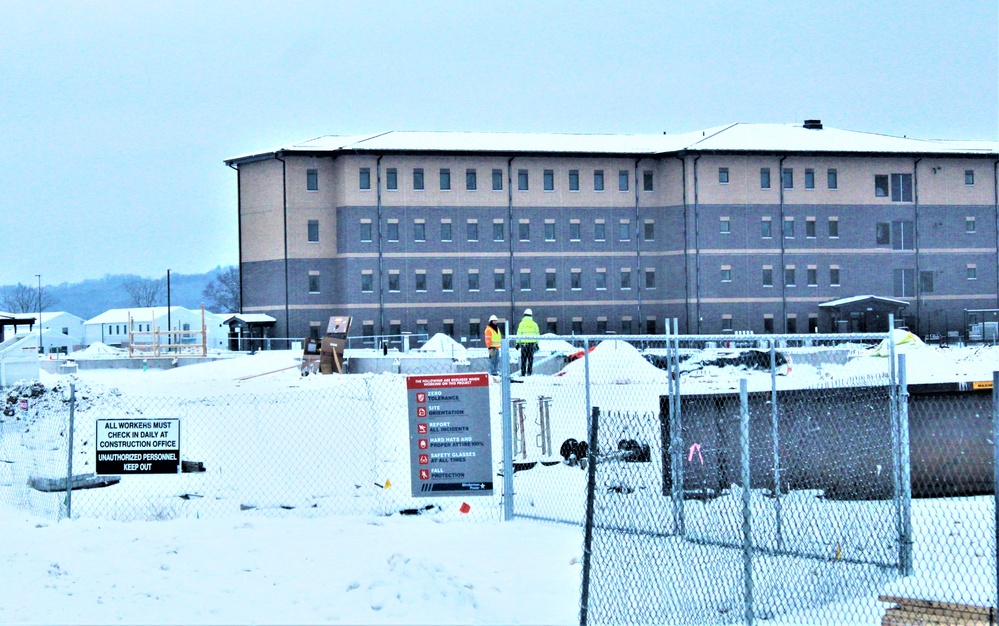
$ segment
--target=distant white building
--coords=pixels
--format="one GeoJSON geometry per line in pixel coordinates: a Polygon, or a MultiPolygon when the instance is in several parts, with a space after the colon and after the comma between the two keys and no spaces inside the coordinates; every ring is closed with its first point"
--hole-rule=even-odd
{"type": "MultiPolygon", "coordinates": [[[[70,339],[69,343],[57,337],[51,344],[46,340],[47,335],[43,334],[44,351],[47,353],[52,352],[69,352],[84,348],[84,319],[68,312],[41,312],[41,328],[59,333],[70,339]]],[[[16,335],[32,334],[37,338],[37,325],[30,330],[21,328],[16,335]]],[[[38,314],[22,314],[22,316],[37,320],[38,314]]]]}
{"type": "MultiPolygon", "coordinates": [[[[148,333],[171,330],[188,331],[200,331],[202,326],[202,311],[194,311],[178,306],[169,307],[140,307],[109,310],[84,322],[84,343],[88,346],[96,342],[118,347],[129,347],[130,330],[138,334],[134,335],[135,345],[152,343],[153,335],[148,333]]],[[[215,314],[204,311],[204,322],[207,334],[206,341],[209,349],[225,349],[227,330],[222,324],[222,318],[215,314]]],[[[180,341],[191,344],[200,343],[200,339],[192,335],[180,341]]],[[[161,337],[160,344],[167,343],[166,337],[161,337]]]]}

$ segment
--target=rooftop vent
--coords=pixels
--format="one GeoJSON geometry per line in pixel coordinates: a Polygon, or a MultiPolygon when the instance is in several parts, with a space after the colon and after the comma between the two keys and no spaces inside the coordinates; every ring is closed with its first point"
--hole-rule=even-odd
{"type": "Polygon", "coordinates": [[[823,127],[821,120],[815,119],[806,119],[804,122],[804,129],[812,129],[821,130],[823,127]]]}

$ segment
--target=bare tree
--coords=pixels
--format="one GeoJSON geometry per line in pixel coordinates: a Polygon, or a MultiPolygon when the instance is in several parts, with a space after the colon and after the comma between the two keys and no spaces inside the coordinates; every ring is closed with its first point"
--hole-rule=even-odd
{"type": "Polygon", "coordinates": [[[149,307],[156,306],[159,302],[163,290],[164,284],[162,280],[156,280],[136,277],[130,279],[124,283],[123,287],[126,292],[131,298],[134,306],[141,307],[149,307]]]}
{"type": "Polygon", "coordinates": [[[40,294],[38,288],[19,283],[15,286],[5,288],[0,296],[0,304],[5,311],[12,313],[38,313],[40,305],[42,310],[50,309],[55,302],[43,287],[40,294]]]}
{"type": "Polygon", "coordinates": [[[217,273],[215,280],[210,281],[201,294],[205,299],[209,310],[219,313],[235,313],[240,311],[240,274],[238,268],[230,267],[217,273]]]}

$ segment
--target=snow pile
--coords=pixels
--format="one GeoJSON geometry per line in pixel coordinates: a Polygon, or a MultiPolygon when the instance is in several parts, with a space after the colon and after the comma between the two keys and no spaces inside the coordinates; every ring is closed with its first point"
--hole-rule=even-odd
{"type": "MultiPolygon", "coordinates": [[[[581,349],[564,340],[558,339],[540,339],[538,348],[540,352],[550,353],[571,354],[581,349]]],[[[556,337],[549,333],[542,336],[545,337],[556,337]]]]}
{"type": "MultiPolygon", "coordinates": [[[[661,383],[666,384],[668,380],[668,374],[649,363],[634,346],[624,340],[607,340],[599,343],[589,354],[589,373],[591,382],[597,384],[661,383]]],[[[584,356],[571,361],[557,376],[563,376],[570,379],[584,380],[586,375],[586,365],[584,356]]]]}
{"type": "Polygon", "coordinates": [[[465,360],[467,356],[466,348],[461,344],[446,334],[441,333],[437,333],[426,342],[419,348],[419,352],[430,353],[441,356],[445,356],[460,360],[465,360]]]}
{"type": "Polygon", "coordinates": [[[127,350],[112,347],[98,341],[86,348],[73,353],[73,357],[86,359],[97,358],[115,358],[123,356],[127,354],[127,350]]]}

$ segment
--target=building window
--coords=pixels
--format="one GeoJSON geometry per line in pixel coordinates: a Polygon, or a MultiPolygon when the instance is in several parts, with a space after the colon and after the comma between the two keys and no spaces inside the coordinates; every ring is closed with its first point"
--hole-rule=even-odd
{"type": "Polygon", "coordinates": [[[655,241],[655,225],[653,220],[646,220],[643,225],[644,233],[644,241],[655,241]]]}
{"type": "Polygon", "coordinates": [[[547,269],[545,275],[545,287],[547,291],[552,291],[556,290],[557,286],[557,275],[555,269],[547,269]]]}
{"type": "Polygon", "coordinates": [[[966,217],[966,233],[972,233],[976,232],[976,217],[966,217]]]}
{"type": "Polygon", "coordinates": [[[441,168],[439,174],[440,190],[451,190],[451,174],[449,168],[441,168]]]}
{"type": "Polygon", "coordinates": [[[595,222],[595,228],[594,233],[595,237],[595,241],[606,241],[606,226],[605,221],[599,220],[595,222]]]}
{"type": "Polygon", "coordinates": [[[307,239],[309,243],[319,243],[319,220],[308,220],[307,231],[307,239]]]}
{"type": "Polygon", "coordinates": [[[398,271],[390,271],[388,278],[388,288],[390,292],[400,292],[400,276],[398,271]]]}
{"type": "Polygon", "coordinates": [[[415,291],[420,292],[426,292],[427,288],[426,275],[425,270],[417,270],[415,277],[415,291]]]}
{"type": "Polygon", "coordinates": [[[763,239],[772,238],[772,221],[769,219],[763,219],[761,222],[761,235],[763,239]]]}
{"type": "Polygon", "coordinates": [[[420,242],[424,242],[426,239],[426,231],[425,222],[421,221],[414,222],[414,241],[420,242]]]}
{"type": "Polygon", "coordinates": [[[629,172],[626,170],[619,170],[619,191],[629,191],[629,172]]]}
{"type": "Polygon", "coordinates": [[[654,191],[654,175],[652,170],[643,170],[643,191],[648,192],[654,191]]]}
{"type": "Polygon", "coordinates": [[[807,217],[806,220],[806,238],[816,238],[816,221],[814,217],[807,217]]]}
{"type": "Polygon", "coordinates": [[[722,265],[720,271],[720,278],[721,282],[732,282],[732,273],[731,266],[727,265],[722,265]]]}
{"type": "Polygon", "coordinates": [[[622,318],[621,327],[621,334],[628,335],[632,334],[632,322],[631,318],[622,318]]]}
{"type": "Polygon", "coordinates": [[[529,188],[529,184],[528,169],[519,169],[518,172],[518,191],[527,191],[529,188]]]}
{"type": "Polygon", "coordinates": [[[968,265],[966,271],[966,275],[968,280],[977,280],[977,267],[974,265],[968,265]]]}
{"type": "Polygon", "coordinates": [[[921,271],[919,275],[920,281],[919,288],[922,293],[933,293],[934,271],[921,271]]]}
{"type": "Polygon", "coordinates": [[[416,331],[417,335],[420,335],[425,337],[429,336],[429,329],[428,325],[427,320],[417,320],[416,331]]]}
{"type": "Polygon", "coordinates": [[[774,334],[774,328],[773,319],[772,315],[764,315],[764,333],[769,334],[774,334]]]}
{"type": "Polygon", "coordinates": [[[531,287],[531,274],[530,270],[521,270],[520,275],[520,291],[530,291],[531,287]]]}
{"type": "Polygon", "coordinates": [[[786,318],[786,333],[791,334],[795,334],[797,331],[796,321],[796,317],[790,316],[786,318]]]}
{"type": "Polygon", "coordinates": [[[765,287],[773,287],[773,269],[770,267],[764,267],[762,271],[762,285],[765,287]]]}
{"type": "Polygon", "coordinates": [[[655,270],[651,268],[647,268],[645,271],[645,289],[656,289],[656,283],[655,270]]]}
{"type": "Polygon", "coordinates": [[[469,338],[479,338],[481,333],[481,322],[477,321],[470,321],[469,326],[469,338]]]}
{"type": "Polygon", "coordinates": [[[307,191],[318,191],[318,169],[307,169],[307,191]]]}
{"type": "Polygon", "coordinates": [[[809,266],[806,271],[807,285],[810,287],[817,287],[817,268],[809,266]]]}
{"type": "Polygon", "coordinates": [[[895,269],[893,272],[893,297],[915,297],[915,269],[895,269]]]}
{"type": "Polygon", "coordinates": [[[890,234],[891,232],[891,228],[889,223],[882,222],[876,224],[876,245],[889,245],[891,242],[890,234]]]}
{"type": "Polygon", "coordinates": [[[310,294],[315,294],[320,293],[319,276],[320,275],[311,273],[308,276],[308,289],[310,294]]]}
{"type": "Polygon", "coordinates": [[[500,242],[504,241],[505,237],[505,231],[503,222],[501,220],[493,221],[493,242],[500,242]]]}
{"type": "Polygon", "coordinates": [[[593,174],[594,191],[604,191],[604,170],[595,170],[593,174]]]}
{"type": "MultiPolygon", "coordinates": [[[[914,229],[912,220],[901,220],[890,223],[890,241],[894,250],[914,250],[914,229]]],[[[879,245],[887,244],[889,241],[883,241],[888,225],[887,223],[877,223],[877,236],[879,245]]]]}
{"type": "Polygon", "coordinates": [[[831,168],[827,170],[827,188],[832,190],[838,189],[838,174],[837,169],[831,168]]]}
{"type": "Polygon", "coordinates": [[[387,223],[387,237],[388,241],[393,242],[399,242],[399,226],[398,221],[392,220],[387,223]]]}
{"type": "Polygon", "coordinates": [[[388,168],[386,171],[386,186],[387,190],[393,190],[393,191],[398,189],[398,173],[396,168],[388,168]]]}
{"type": "Polygon", "coordinates": [[[888,197],[889,193],[888,175],[875,175],[875,197],[888,197]]]}
{"type": "Polygon", "coordinates": [[[815,178],[814,169],[806,168],[804,172],[804,181],[805,189],[815,189],[815,178]]]}
{"type": "Polygon", "coordinates": [[[731,332],[733,329],[733,323],[731,315],[723,315],[722,320],[722,332],[731,332]]]}
{"type": "Polygon", "coordinates": [[[579,191],[579,170],[572,169],[568,171],[569,183],[569,191],[579,191]]]}
{"type": "Polygon", "coordinates": [[[631,268],[622,268],[620,276],[620,286],[622,290],[627,290],[631,289],[631,268]]]}
{"type": "Polygon", "coordinates": [[[783,225],[783,238],[794,238],[794,218],[785,218],[783,225]]]}
{"type": "Polygon", "coordinates": [[[370,221],[362,221],[360,224],[360,240],[363,242],[372,242],[372,225],[370,221]]]}
{"type": "Polygon", "coordinates": [[[454,337],[454,324],[453,320],[447,319],[443,321],[442,329],[445,335],[449,337],[454,337]]]}
{"type": "Polygon", "coordinates": [[[548,318],[546,321],[546,332],[552,334],[558,334],[557,319],[555,318],[548,318]]]}
{"type": "Polygon", "coordinates": [[[891,198],[893,202],[913,202],[912,174],[891,174],[891,198]]]}
{"type": "Polygon", "coordinates": [[[479,275],[478,271],[474,271],[470,270],[468,276],[468,290],[471,292],[478,292],[480,288],[479,275]]]}
{"type": "Polygon", "coordinates": [[[582,335],[582,320],[577,318],[573,318],[571,322],[571,331],[573,335],[582,335]]]}
{"type": "Polygon", "coordinates": [[[831,217],[828,222],[828,234],[829,238],[839,238],[838,218],[831,217]]]}
{"type": "Polygon", "coordinates": [[[782,171],[782,185],[784,189],[793,189],[793,168],[784,168],[782,171]]]}
{"type": "Polygon", "coordinates": [[[319,335],[320,327],[321,322],[310,322],[309,333],[310,338],[318,341],[320,334],[319,335]]]}
{"type": "Polygon", "coordinates": [[[630,241],[630,220],[621,220],[619,223],[619,241],[630,241]]]}
{"type": "Polygon", "coordinates": [[[453,274],[451,270],[443,270],[441,278],[442,291],[447,292],[453,291],[453,274]]]}
{"type": "Polygon", "coordinates": [[[544,226],[545,237],[545,241],[551,242],[555,241],[556,236],[555,233],[555,224],[554,220],[546,220],[544,226]]]}
{"type": "Polygon", "coordinates": [[[720,234],[728,234],[731,232],[730,223],[730,217],[720,217],[720,234]]]}
{"type": "Polygon", "coordinates": [[[543,172],[543,185],[544,191],[554,191],[554,171],[550,169],[545,169],[543,172]]]}
{"type": "Polygon", "coordinates": [[[359,190],[370,190],[371,184],[370,168],[360,168],[359,173],[359,190]]]}
{"type": "Polygon", "coordinates": [[[646,320],[646,334],[652,335],[656,334],[657,330],[657,325],[655,317],[651,317],[646,320]]]}
{"type": "Polygon", "coordinates": [[[974,170],[965,170],[964,175],[965,185],[972,186],[975,184],[975,174],[974,170]]]}
{"type": "Polygon", "coordinates": [[[830,269],[830,286],[840,286],[840,268],[833,266],[830,269]]]}
{"type": "Polygon", "coordinates": [[[413,171],[413,190],[423,190],[425,186],[424,183],[424,170],[421,168],[415,168],[413,171]]]}
{"type": "Polygon", "coordinates": [[[720,184],[729,184],[729,167],[720,167],[718,170],[718,180],[720,184]]]}
{"type": "Polygon", "coordinates": [[[570,270],[570,288],[573,290],[581,290],[581,269],[574,268],[570,270]]]}
{"type": "Polygon", "coordinates": [[[493,169],[491,177],[492,177],[492,189],[495,191],[503,190],[503,173],[501,169],[493,169]]]}
{"type": "Polygon", "coordinates": [[[580,222],[577,220],[571,220],[569,226],[569,237],[571,241],[581,241],[581,231],[580,222]]]}
{"type": "Polygon", "coordinates": [[[452,242],[452,225],[450,220],[441,222],[441,242],[452,242]]]}
{"type": "Polygon", "coordinates": [[[606,279],[606,270],[602,269],[596,269],[595,281],[596,289],[599,290],[606,290],[607,286],[606,279]]]}
{"type": "Polygon", "coordinates": [[[466,169],[466,190],[473,191],[477,189],[477,171],[474,169],[466,169]]]}
{"type": "Polygon", "coordinates": [[[373,337],[374,335],[374,328],[373,321],[369,321],[365,320],[362,324],[362,345],[369,347],[373,347],[374,343],[373,337]]]}
{"type": "Polygon", "coordinates": [[[503,270],[497,270],[494,274],[494,290],[499,291],[505,291],[505,274],[503,270]]]}
{"type": "Polygon", "coordinates": [[[477,242],[479,237],[478,232],[478,223],[475,221],[468,221],[466,224],[466,228],[467,240],[470,242],[477,242]]]}
{"type": "Polygon", "coordinates": [[[785,286],[792,287],[796,285],[795,266],[786,266],[784,272],[784,276],[785,286]]]}
{"type": "Polygon", "coordinates": [[[760,185],[761,189],[771,189],[771,172],[769,167],[765,167],[760,169],[760,185]]]}
{"type": "Polygon", "coordinates": [[[529,220],[521,220],[518,225],[518,237],[519,241],[526,242],[530,240],[530,225],[529,220]]]}
{"type": "Polygon", "coordinates": [[[607,322],[606,318],[597,318],[597,324],[596,328],[597,330],[597,334],[607,334],[607,322]]]}

